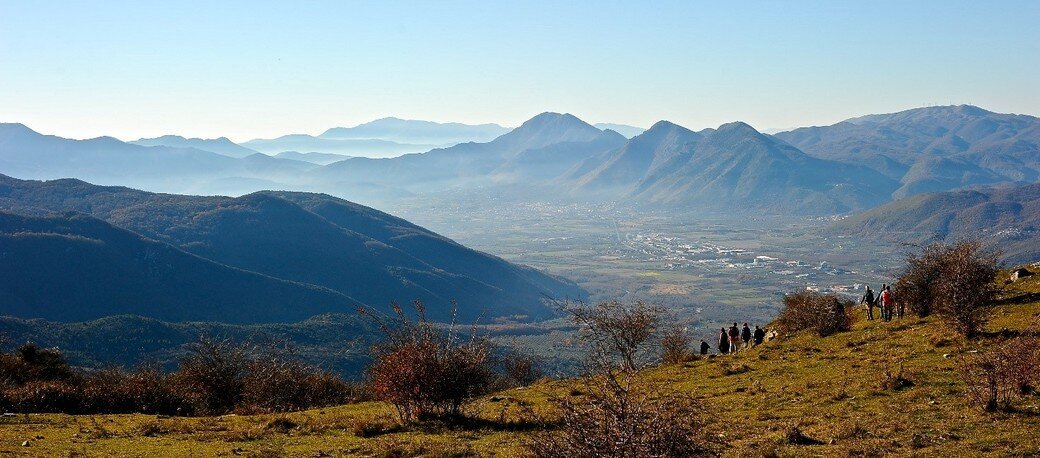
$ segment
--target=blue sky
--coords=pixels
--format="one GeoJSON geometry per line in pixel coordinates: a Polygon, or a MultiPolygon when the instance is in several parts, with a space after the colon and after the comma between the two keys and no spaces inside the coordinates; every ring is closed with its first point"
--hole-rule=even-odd
{"type": "Polygon", "coordinates": [[[696,129],[741,119],[761,129],[833,123],[848,117],[926,105],[972,103],[994,111],[1040,114],[1040,1],[997,1],[581,2],[577,1],[471,2],[182,2],[61,2],[0,0],[0,122],[22,122],[42,132],[80,138],[109,134],[126,139],[170,133],[208,137],[225,135],[237,140],[299,132],[316,134],[332,126],[351,125],[385,116],[474,123],[493,122],[513,126],[542,111],[568,111],[590,122],[615,122],[646,126],[662,118],[696,129]]]}

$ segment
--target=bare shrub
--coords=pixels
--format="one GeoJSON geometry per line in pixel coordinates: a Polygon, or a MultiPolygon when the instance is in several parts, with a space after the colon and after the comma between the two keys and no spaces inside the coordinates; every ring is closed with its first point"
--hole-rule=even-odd
{"type": "Polygon", "coordinates": [[[454,324],[446,330],[440,329],[427,320],[423,305],[418,300],[413,304],[418,319],[411,320],[399,305],[393,304],[394,316],[385,319],[362,307],[361,313],[373,319],[385,335],[385,340],[374,347],[374,361],[369,370],[372,388],[376,397],[394,405],[400,418],[405,422],[426,417],[457,417],[463,414],[463,407],[475,398],[488,392],[497,377],[494,372],[493,347],[488,338],[476,334],[475,326],[469,337],[460,336],[454,324]]]}
{"type": "Polygon", "coordinates": [[[1036,385],[1040,380],[1040,340],[1032,336],[1028,337],[1018,337],[998,342],[986,352],[965,355],[960,361],[959,370],[962,379],[966,385],[970,403],[987,411],[1012,410],[1014,401],[1035,391],[1036,385]]]}
{"type": "Polygon", "coordinates": [[[784,298],[784,308],[777,317],[776,324],[782,331],[790,333],[808,329],[812,330],[822,337],[828,336],[838,332],[848,331],[851,327],[852,319],[848,312],[853,305],[852,301],[833,294],[823,294],[815,291],[803,290],[787,294],[784,298]]]}
{"type": "Polygon", "coordinates": [[[68,364],[60,351],[56,349],[42,348],[33,343],[27,343],[20,346],[11,354],[6,353],[0,356],[0,381],[7,385],[17,386],[32,381],[58,381],[70,383],[78,382],[79,377],[68,364]]]}
{"type": "Polygon", "coordinates": [[[628,305],[615,301],[608,301],[591,306],[584,303],[577,303],[567,308],[573,320],[580,328],[580,338],[588,347],[588,357],[597,370],[609,367],[619,367],[627,371],[635,371],[649,362],[651,353],[646,343],[654,335],[662,311],[660,307],[638,302],[628,305]]]}
{"type": "Polygon", "coordinates": [[[907,266],[895,285],[895,300],[920,316],[936,313],[956,331],[968,337],[974,336],[987,322],[998,291],[995,279],[999,266],[999,253],[983,250],[980,241],[963,241],[955,244],[936,243],[923,248],[920,255],[911,254],[907,255],[907,266]]]}
{"type": "Polygon", "coordinates": [[[677,325],[667,327],[662,335],[661,342],[661,360],[663,364],[680,364],[693,359],[694,355],[691,348],[692,340],[685,327],[677,325]]]}
{"type": "Polygon", "coordinates": [[[251,358],[247,364],[247,373],[244,380],[241,403],[247,410],[269,412],[284,412],[347,403],[352,399],[355,389],[336,375],[308,366],[295,357],[291,348],[281,349],[268,348],[259,352],[259,356],[251,358]]]}
{"type": "Polygon", "coordinates": [[[309,367],[291,358],[289,354],[235,344],[228,341],[202,339],[183,360],[179,372],[168,374],[156,366],[146,365],[130,371],[120,368],[89,371],[71,369],[58,350],[44,349],[28,344],[11,353],[0,354],[0,408],[22,412],[103,413],[142,413],[175,415],[220,414],[239,409],[258,411],[285,411],[344,403],[358,398],[362,393],[355,385],[346,383],[338,376],[309,367]]]}
{"type": "Polygon", "coordinates": [[[550,395],[549,399],[555,415],[543,421],[556,426],[532,437],[527,444],[527,450],[534,457],[658,456],[663,457],[717,456],[717,443],[709,432],[711,416],[700,402],[686,394],[667,390],[656,384],[639,381],[638,370],[645,366],[651,338],[659,318],[660,309],[640,303],[629,306],[616,302],[607,302],[590,307],[582,304],[569,308],[572,320],[579,325],[582,339],[588,346],[585,373],[566,396],[550,395]]]}
{"type": "Polygon", "coordinates": [[[13,411],[27,413],[82,413],[83,397],[77,386],[64,381],[31,381],[16,388],[5,390],[4,396],[9,408],[13,411]]]}
{"type": "Polygon", "coordinates": [[[230,411],[242,401],[250,360],[248,352],[245,347],[235,344],[228,340],[216,340],[208,338],[202,338],[190,347],[190,354],[181,360],[179,371],[175,375],[176,382],[194,396],[199,411],[203,413],[222,413],[230,411]]]}
{"type": "Polygon", "coordinates": [[[534,356],[514,350],[510,350],[503,355],[500,362],[502,385],[504,387],[521,387],[530,385],[537,381],[545,376],[542,366],[542,361],[538,358],[534,356]]]}
{"type": "Polygon", "coordinates": [[[648,383],[637,384],[634,377],[627,373],[614,377],[601,377],[597,379],[586,379],[588,394],[578,398],[556,397],[550,399],[558,412],[557,427],[549,432],[535,435],[528,443],[528,451],[536,458],[621,456],[692,457],[717,455],[717,445],[707,431],[709,414],[699,401],[686,394],[666,391],[648,383]]]}
{"type": "Polygon", "coordinates": [[[904,369],[904,363],[902,359],[895,361],[884,361],[879,364],[878,369],[878,388],[882,390],[890,390],[897,391],[913,387],[914,383],[904,369]]]}

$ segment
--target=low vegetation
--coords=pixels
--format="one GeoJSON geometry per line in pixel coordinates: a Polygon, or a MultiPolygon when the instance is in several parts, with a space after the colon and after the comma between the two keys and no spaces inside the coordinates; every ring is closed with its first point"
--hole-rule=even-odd
{"type": "MultiPolygon", "coordinates": [[[[569,309],[573,321],[581,327],[581,338],[587,347],[586,372],[576,381],[580,395],[551,395],[547,398],[553,410],[544,420],[551,428],[534,436],[528,443],[527,450],[531,456],[539,458],[573,457],[630,456],[682,457],[713,456],[718,445],[709,432],[711,415],[703,404],[692,396],[645,380],[638,372],[648,367],[648,355],[662,310],[639,302],[629,306],[615,301],[589,306],[578,304],[569,309]]],[[[666,352],[683,353],[683,342],[673,328],[665,332],[666,352]]]]}
{"type": "Polygon", "coordinates": [[[365,308],[360,311],[371,317],[385,334],[385,340],[374,347],[374,361],[369,370],[373,395],[378,399],[386,401],[394,406],[400,419],[405,422],[424,419],[462,417],[466,406],[475,398],[485,394],[493,388],[497,377],[495,372],[494,347],[486,337],[477,334],[475,329],[467,336],[460,335],[454,325],[446,329],[439,328],[427,320],[425,309],[420,301],[413,303],[416,319],[411,319],[401,306],[393,304],[394,315],[386,319],[365,308]]]}
{"type": "Polygon", "coordinates": [[[97,371],[84,371],[71,368],[59,350],[41,348],[31,343],[20,346],[12,353],[0,355],[0,409],[16,412],[49,412],[73,414],[144,413],[170,415],[217,415],[232,412],[284,412],[356,401],[364,392],[336,375],[302,364],[286,352],[234,344],[229,341],[203,339],[193,346],[191,354],[182,359],[178,371],[169,374],[151,365],[129,370],[114,368],[97,371]]]}
{"type": "Polygon", "coordinates": [[[806,330],[811,330],[822,337],[849,330],[852,322],[849,310],[852,306],[852,302],[834,294],[824,294],[814,291],[803,290],[790,293],[784,297],[784,307],[775,321],[775,325],[784,332],[791,333],[806,330]]]}
{"type": "Polygon", "coordinates": [[[995,279],[999,266],[999,253],[985,250],[979,241],[963,241],[955,244],[937,243],[924,247],[920,254],[909,254],[904,272],[895,284],[895,299],[901,305],[922,318],[936,312],[953,329],[967,337],[973,337],[987,322],[1000,287],[995,279]]]}

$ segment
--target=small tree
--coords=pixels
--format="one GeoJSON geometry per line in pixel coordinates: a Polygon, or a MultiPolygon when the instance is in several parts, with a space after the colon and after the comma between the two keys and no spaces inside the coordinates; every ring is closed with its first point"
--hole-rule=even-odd
{"type": "Polygon", "coordinates": [[[833,294],[823,294],[815,291],[803,290],[787,294],[784,298],[784,308],[779,315],[776,321],[779,328],[785,332],[796,332],[801,330],[810,329],[822,337],[849,330],[852,322],[848,309],[853,305],[852,301],[845,299],[833,294]]]}
{"type": "Polygon", "coordinates": [[[685,327],[677,325],[672,325],[667,328],[662,335],[661,344],[662,348],[661,359],[662,363],[667,364],[680,364],[691,359],[693,355],[691,348],[692,341],[685,327]]]}
{"type": "Polygon", "coordinates": [[[427,320],[424,306],[418,300],[413,304],[418,319],[411,320],[399,305],[393,304],[394,316],[385,319],[364,308],[360,309],[361,313],[373,319],[384,334],[385,340],[374,347],[374,361],[369,370],[375,396],[394,405],[402,422],[426,417],[450,418],[462,416],[465,405],[492,388],[496,378],[493,368],[493,346],[487,338],[476,334],[475,326],[469,337],[460,336],[453,323],[448,329],[440,329],[427,320]]]}
{"type": "Polygon", "coordinates": [[[638,370],[648,364],[649,345],[659,319],[660,309],[639,302],[630,306],[614,301],[590,306],[582,304],[569,308],[572,320],[581,327],[580,338],[587,346],[586,372],[579,380],[581,396],[575,397],[549,395],[557,416],[551,420],[557,427],[536,435],[526,445],[531,455],[539,458],[625,456],[689,457],[717,455],[716,436],[708,432],[710,415],[700,402],[688,395],[668,390],[657,384],[643,381],[637,376],[638,370]]]}
{"type": "Polygon", "coordinates": [[[505,387],[520,387],[530,385],[545,376],[542,366],[543,364],[541,359],[535,356],[517,351],[514,349],[507,352],[500,359],[502,385],[505,387]]]}
{"type": "Polygon", "coordinates": [[[649,350],[645,344],[655,334],[657,325],[662,308],[637,301],[634,305],[626,305],[616,301],[610,301],[591,306],[580,302],[568,309],[574,322],[580,326],[580,339],[589,346],[588,358],[596,371],[611,366],[618,366],[627,371],[634,371],[649,361],[649,350]]]}
{"type": "Polygon", "coordinates": [[[893,286],[893,291],[896,302],[920,317],[925,317],[933,313],[933,289],[937,281],[943,278],[941,274],[945,260],[946,246],[942,244],[933,244],[923,248],[921,254],[908,253],[906,257],[906,266],[904,272],[893,286]]]}
{"type": "Polygon", "coordinates": [[[963,241],[955,244],[937,243],[924,247],[920,255],[908,254],[906,269],[895,284],[895,300],[905,305],[913,312],[923,317],[931,313],[937,314],[956,331],[968,337],[975,335],[987,322],[998,291],[995,280],[999,267],[999,253],[983,249],[980,241],[963,241]]]}

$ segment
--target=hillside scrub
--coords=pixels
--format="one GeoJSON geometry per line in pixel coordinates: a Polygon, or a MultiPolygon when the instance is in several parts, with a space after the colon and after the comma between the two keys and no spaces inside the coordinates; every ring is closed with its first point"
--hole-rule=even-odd
{"type": "Polygon", "coordinates": [[[665,329],[661,338],[661,362],[664,364],[680,364],[695,358],[691,348],[692,340],[685,327],[677,325],[672,325],[665,329]]]}
{"type": "Polygon", "coordinates": [[[941,317],[950,327],[966,337],[973,337],[987,322],[999,290],[995,280],[999,267],[999,253],[984,250],[980,241],[964,241],[953,244],[937,243],[924,247],[919,255],[912,253],[908,255],[905,270],[895,284],[895,301],[921,317],[934,313],[941,317]]]}
{"type": "Polygon", "coordinates": [[[112,368],[96,371],[82,371],[69,366],[59,350],[40,348],[33,344],[24,344],[12,353],[0,355],[0,409],[19,412],[48,412],[74,414],[139,413],[174,415],[212,415],[233,412],[281,412],[346,403],[357,398],[358,390],[337,376],[305,365],[273,350],[204,339],[194,346],[191,354],[183,359],[177,372],[166,373],[156,367],[144,366],[131,370],[112,368]]]}
{"type": "MultiPolygon", "coordinates": [[[[590,306],[581,303],[568,309],[574,322],[582,327],[581,337],[587,346],[586,372],[577,381],[578,389],[572,389],[572,396],[552,395],[547,396],[555,414],[543,420],[552,428],[533,436],[527,444],[528,453],[535,458],[621,456],[690,457],[718,455],[717,444],[709,432],[711,415],[703,404],[692,396],[645,380],[638,373],[650,365],[646,358],[660,317],[660,309],[640,302],[630,305],[612,301],[590,306]]],[[[665,335],[672,335],[673,349],[680,349],[682,341],[671,330],[665,335]]]]}
{"type": "Polygon", "coordinates": [[[965,354],[958,368],[962,379],[966,385],[969,402],[985,411],[1012,410],[1015,401],[1035,393],[1040,379],[1040,340],[1034,335],[1026,335],[1000,341],[983,353],[965,354]]]}
{"type": "Polygon", "coordinates": [[[853,306],[852,302],[833,294],[823,294],[815,291],[803,290],[787,294],[783,299],[784,307],[775,321],[776,325],[784,332],[790,333],[805,330],[812,330],[820,336],[825,337],[840,332],[847,331],[851,328],[852,318],[847,311],[853,306]]]}
{"type": "Polygon", "coordinates": [[[386,401],[394,406],[400,420],[406,422],[428,418],[448,419],[459,418],[465,414],[464,408],[477,397],[487,393],[493,388],[497,378],[493,353],[494,348],[489,339],[476,333],[475,327],[469,336],[460,335],[454,324],[446,330],[437,327],[427,319],[425,309],[421,301],[414,301],[413,306],[417,316],[413,321],[399,304],[392,304],[394,315],[388,318],[379,317],[372,311],[362,308],[360,312],[373,319],[384,334],[385,340],[373,348],[374,361],[369,370],[372,390],[376,398],[386,401]]]}

